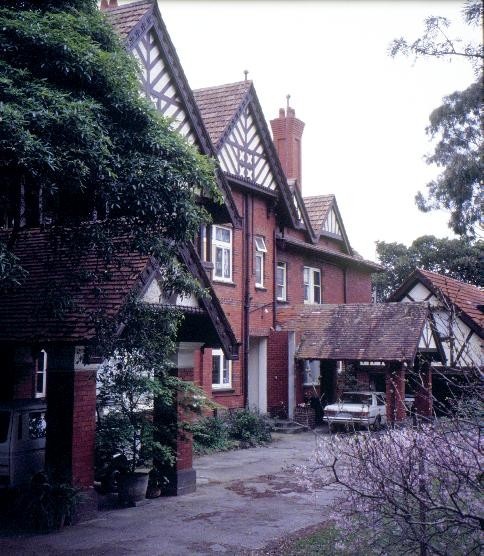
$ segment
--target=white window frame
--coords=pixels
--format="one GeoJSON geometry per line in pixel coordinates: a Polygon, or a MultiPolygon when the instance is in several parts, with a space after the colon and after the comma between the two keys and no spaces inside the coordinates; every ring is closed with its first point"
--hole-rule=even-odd
{"type": "Polygon", "coordinates": [[[221,349],[212,349],[212,389],[227,389],[232,387],[232,361],[227,359],[225,355],[221,349]],[[215,360],[218,359],[217,365],[218,381],[214,382],[213,374],[214,375],[215,360]],[[228,376],[228,380],[224,382],[224,375],[226,372],[228,376]]]}
{"type": "Polygon", "coordinates": [[[46,398],[47,368],[47,353],[43,348],[39,353],[35,360],[35,398],[46,398]],[[38,391],[39,379],[40,375],[42,382],[42,389],[38,391]]]}
{"type": "Polygon", "coordinates": [[[212,225],[212,262],[214,266],[213,271],[213,279],[217,281],[232,282],[232,268],[233,236],[231,228],[217,225],[212,225]],[[229,233],[229,241],[217,239],[217,230],[221,230],[229,233]],[[217,250],[220,250],[222,256],[221,265],[221,273],[217,275],[217,250]],[[226,265],[228,265],[229,272],[225,274],[226,265]]]}
{"type": "Polygon", "coordinates": [[[278,261],[276,268],[276,297],[277,301],[287,301],[287,263],[283,261],[278,261]],[[282,270],[282,282],[278,281],[278,270],[282,270]],[[279,296],[279,288],[281,288],[282,293],[279,296]]]}
{"type": "Polygon", "coordinates": [[[265,253],[267,253],[267,250],[264,238],[260,236],[254,236],[255,254],[255,287],[264,287],[264,273],[265,253]]]}
{"type": "Polygon", "coordinates": [[[304,266],[303,273],[304,297],[304,304],[321,304],[321,270],[317,268],[304,266]],[[319,275],[319,284],[316,284],[314,279],[315,275],[319,275]],[[315,295],[316,291],[319,292],[317,296],[315,295]],[[318,296],[320,300],[316,300],[318,296]]]}

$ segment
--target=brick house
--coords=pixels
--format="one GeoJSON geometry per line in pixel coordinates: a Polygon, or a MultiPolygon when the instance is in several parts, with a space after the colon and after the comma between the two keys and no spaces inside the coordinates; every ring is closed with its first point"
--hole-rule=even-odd
{"type": "MultiPolygon", "coordinates": [[[[189,298],[165,299],[162,289],[162,268],[153,258],[131,253],[121,254],[114,263],[108,264],[93,251],[78,257],[58,238],[54,253],[52,232],[36,228],[19,231],[12,250],[28,273],[28,281],[24,286],[2,294],[0,305],[0,350],[5,369],[0,375],[0,401],[46,398],[47,403],[46,460],[50,469],[81,487],[91,487],[93,482],[96,393],[96,371],[101,362],[92,344],[99,318],[114,319],[129,296],[133,296],[145,303],[163,307],[174,306],[186,316],[177,338],[177,349],[173,357],[179,375],[186,379],[193,379],[201,345],[220,346],[233,357],[237,355],[238,345],[194,249],[190,245],[180,250],[180,260],[212,295],[203,299],[189,298]],[[53,289],[59,292],[70,292],[70,306],[59,315],[52,311],[53,289]],[[84,279],[88,273],[96,273],[96,282],[84,279]]],[[[173,479],[173,489],[184,490],[188,477],[192,483],[191,446],[181,437],[177,441],[178,459],[173,479]]]]}
{"type": "MultiPolygon", "coordinates": [[[[201,197],[212,217],[212,224],[201,228],[196,241],[180,253],[180,259],[211,294],[211,300],[191,300],[182,307],[188,317],[179,337],[176,365],[183,377],[197,383],[209,397],[226,408],[254,407],[263,413],[293,417],[294,409],[308,391],[334,398],[341,362],[370,361],[370,352],[322,353],[302,351],[307,327],[322,330],[318,309],[330,308],[341,317],[340,307],[362,307],[368,324],[376,321],[371,309],[371,274],[381,267],[360,257],[351,247],[334,194],[303,197],[301,146],[304,125],[289,105],[271,122],[272,139],[251,80],[192,91],[189,85],[156,3],[143,1],[117,7],[115,2],[102,2],[106,16],[140,65],[140,89],[188,142],[217,161],[217,180],[224,202],[220,205],[201,197]]],[[[60,451],[65,452],[64,464],[74,482],[84,487],[92,484],[92,461],[95,420],[95,372],[99,362],[88,358],[91,333],[85,310],[70,312],[67,321],[51,321],[28,328],[39,301],[35,297],[8,295],[0,304],[1,349],[13,372],[1,376],[4,394],[10,398],[46,395],[49,413],[50,461],[55,462],[60,451]]],[[[146,302],[166,303],[157,281],[158,263],[129,254],[125,272],[114,272],[109,289],[110,310],[115,312],[126,296],[134,291],[146,302]]],[[[379,359],[384,365],[387,393],[394,395],[393,376],[402,377],[402,365],[416,355],[424,328],[423,313],[416,309],[419,320],[406,355],[389,360],[380,350],[379,359]]],[[[172,481],[174,494],[191,491],[195,485],[190,446],[180,440],[177,465],[172,481]]],[[[30,253],[46,245],[39,230],[22,232],[14,252],[28,266],[30,253]]],[[[413,308],[394,305],[392,318],[385,321],[392,330],[391,338],[399,342],[399,321],[413,308]]],[[[47,281],[53,269],[47,265],[32,266],[32,280],[47,281]]],[[[87,310],[96,306],[92,291],[80,293],[78,306],[87,310]]],[[[369,369],[359,368],[363,382],[368,383],[369,369]]],[[[399,399],[398,411],[400,418],[404,401],[399,399]]]]}
{"type": "Polygon", "coordinates": [[[234,216],[232,220],[220,218],[200,232],[196,247],[203,265],[209,274],[215,292],[240,345],[239,361],[231,361],[222,350],[202,349],[196,380],[215,401],[228,408],[252,406],[263,412],[291,414],[295,403],[304,396],[303,379],[294,373],[291,351],[294,346],[294,331],[279,330],[293,307],[305,303],[371,302],[371,273],[380,269],[376,264],[361,259],[351,248],[335,198],[331,195],[303,198],[301,186],[301,141],[304,124],[295,117],[294,109],[281,110],[278,117],[271,122],[273,136],[272,140],[252,81],[246,81],[191,91],[156,3],[137,2],[106,10],[107,17],[141,65],[141,90],[189,141],[218,161],[220,184],[228,206],[234,216]]]}

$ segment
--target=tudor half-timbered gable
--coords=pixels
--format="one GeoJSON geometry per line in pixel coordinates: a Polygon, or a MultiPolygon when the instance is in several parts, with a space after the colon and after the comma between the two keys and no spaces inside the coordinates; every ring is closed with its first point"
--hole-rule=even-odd
{"type": "Polygon", "coordinates": [[[484,363],[482,347],[484,318],[484,292],[479,288],[439,274],[421,269],[417,269],[391,297],[391,301],[410,302],[418,301],[428,303],[432,310],[434,322],[443,346],[446,360],[444,366],[450,369],[459,369],[473,367],[482,367],[484,363]]]}

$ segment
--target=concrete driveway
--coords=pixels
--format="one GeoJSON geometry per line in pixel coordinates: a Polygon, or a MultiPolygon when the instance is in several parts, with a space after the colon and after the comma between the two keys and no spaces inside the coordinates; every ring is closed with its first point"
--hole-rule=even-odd
{"type": "Polygon", "coordinates": [[[145,555],[244,554],[296,531],[323,522],[336,492],[329,490],[314,494],[305,493],[298,485],[293,467],[303,463],[310,457],[316,446],[316,436],[311,431],[296,435],[274,434],[274,442],[269,446],[200,457],[195,460],[198,486],[195,493],[176,498],[160,498],[148,501],[137,507],[100,512],[96,519],[65,529],[56,534],[18,537],[0,538],[0,553],[30,555],[121,555],[128,554],[145,555]]]}

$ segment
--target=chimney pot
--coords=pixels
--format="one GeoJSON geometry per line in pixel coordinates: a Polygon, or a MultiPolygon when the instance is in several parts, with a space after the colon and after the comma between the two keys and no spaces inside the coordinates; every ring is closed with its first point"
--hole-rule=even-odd
{"type": "Polygon", "coordinates": [[[273,137],[274,144],[287,180],[291,180],[298,188],[301,192],[302,175],[301,156],[301,140],[305,123],[295,117],[295,109],[288,106],[287,113],[283,108],[279,109],[279,117],[270,121],[273,137]]]}

